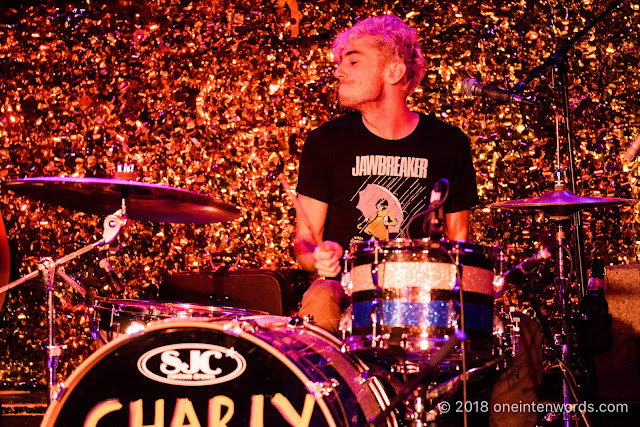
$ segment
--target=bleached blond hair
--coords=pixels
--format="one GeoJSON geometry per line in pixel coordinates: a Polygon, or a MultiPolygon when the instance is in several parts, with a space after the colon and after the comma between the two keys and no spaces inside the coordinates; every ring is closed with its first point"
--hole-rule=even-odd
{"type": "Polygon", "coordinates": [[[370,37],[374,45],[387,59],[399,59],[406,65],[406,73],[405,77],[406,83],[405,93],[409,96],[418,86],[426,71],[426,61],[418,42],[418,34],[416,30],[408,26],[397,16],[385,14],[386,15],[373,16],[358,22],[352,27],[340,33],[336,38],[332,46],[332,53],[335,61],[340,64],[343,52],[350,40],[362,37],[370,37]]]}

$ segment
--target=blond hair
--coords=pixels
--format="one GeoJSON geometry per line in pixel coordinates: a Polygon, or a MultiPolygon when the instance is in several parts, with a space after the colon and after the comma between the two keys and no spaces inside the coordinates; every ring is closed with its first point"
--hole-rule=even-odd
{"type": "Polygon", "coordinates": [[[418,34],[416,30],[407,26],[398,16],[384,14],[379,16],[373,16],[358,22],[352,27],[340,33],[334,41],[332,51],[335,61],[340,64],[343,51],[351,39],[363,37],[372,37],[374,45],[381,53],[389,58],[398,58],[406,65],[406,84],[405,93],[408,95],[414,91],[424,76],[426,68],[426,61],[418,43],[418,34]]]}

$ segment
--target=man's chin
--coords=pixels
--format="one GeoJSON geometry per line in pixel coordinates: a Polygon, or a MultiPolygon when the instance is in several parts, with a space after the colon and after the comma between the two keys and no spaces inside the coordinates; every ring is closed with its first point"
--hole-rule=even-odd
{"type": "Polygon", "coordinates": [[[339,97],[338,100],[339,106],[346,109],[354,109],[357,104],[358,103],[353,100],[345,97],[339,97]]]}

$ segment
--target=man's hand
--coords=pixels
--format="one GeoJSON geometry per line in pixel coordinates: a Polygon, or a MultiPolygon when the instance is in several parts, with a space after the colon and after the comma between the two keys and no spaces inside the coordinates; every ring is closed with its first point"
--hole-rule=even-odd
{"type": "Polygon", "coordinates": [[[313,253],[313,265],[319,276],[331,278],[337,276],[341,271],[341,260],[343,253],[341,245],[336,242],[330,241],[324,241],[322,244],[316,247],[313,253]]]}

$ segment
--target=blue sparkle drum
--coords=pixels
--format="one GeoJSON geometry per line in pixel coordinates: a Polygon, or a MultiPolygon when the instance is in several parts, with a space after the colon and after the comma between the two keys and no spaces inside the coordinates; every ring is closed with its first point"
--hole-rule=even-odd
{"type": "MultiPolygon", "coordinates": [[[[363,426],[389,406],[388,392],[395,391],[358,358],[342,352],[341,342],[327,332],[308,324],[277,316],[248,316],[234,319],[171,319],[155,322],[137,334],[129,336],[123,335],[102,347],[81,364],[65,382],[65,387],[46,412],[42,425],[49,427],[83,426],[88,427],[154,426],[226,426],[230,427],[297,426],[363,426]]],[[[382,425],[397,426],[400,416],[393,411],[382,425]]]]}
{"type": "MultiPolygon", "coordinates": [[[[345,347],[348,352],[385,359],[401,357],[411,361],[428,362],[447,340],[456,328],[464,328],[467,338],[467,361],[483,361],[494,357],[495,347],[500,340],[494,336],[494,284],[499,266],[499,249],[463,242],[397,239],[378,241],[374,240],[352,245],[346,260],[342,283],[352,300],[349,317],[342,328],[346,336],[345,347]]],[[[458,350],[447,359],[456,362],[461,356],[458,350]]]]}

